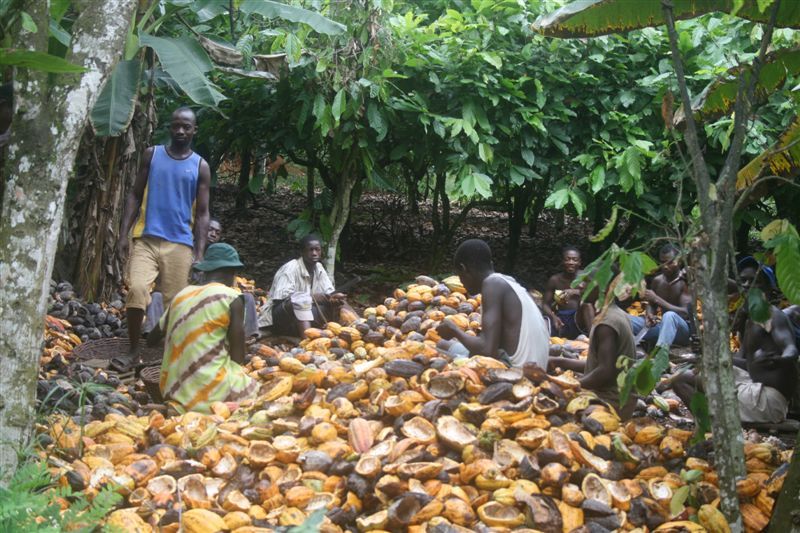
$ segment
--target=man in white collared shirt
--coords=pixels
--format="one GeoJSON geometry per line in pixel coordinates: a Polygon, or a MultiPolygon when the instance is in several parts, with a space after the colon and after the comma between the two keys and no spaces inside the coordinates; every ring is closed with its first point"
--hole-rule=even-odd
{"type": "Polygon", "coordinates": [[[275,274],[267,302],[259,317],[259,328],[271,327],[274,333],[282,335],[302,335],[305,329],[314,326],[323,326],[326,322],[338,320],[341,307],[345,304],[345,294],[336,292],[333,284],[321,263],[322,255],[321,238],[311,233],[300,241],[301,257],[284,264],[275,274]]]}

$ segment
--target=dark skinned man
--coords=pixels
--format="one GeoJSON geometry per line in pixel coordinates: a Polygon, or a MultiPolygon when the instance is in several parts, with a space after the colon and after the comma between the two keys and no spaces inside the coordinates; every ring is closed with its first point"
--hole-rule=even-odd
{"type": "MultiPolygon", "coordinates": [[[[454,269],[469,294],[481,294],[482,324],[481,333],[476,336],[469,335],[453,322],[445,319],[436,330],[444,340],[455,340],[472,355],[484,355],[504,360],[516,367],[522,367],[525,363],[532,362],[545,370],[547,363],[549,340],[545,321],[529,293],[511,277],[494,272],[490,247],[483,241],[471,238],[460,245],[454,256],[454,269]]],[[[460,350],[456,349],[450,353],[458,354],[460,350]]]]}
{"type": "Polygon", "coordinates": [[[126,201],[118,245],[119,256],[124,260],[129,256],[129,237],[132,232],[133,243],[129,263],[129,291],[126,299],[127,319],[130,344],[130,354],[112,359],[112,368],[125,371],[132,364],[138,364],[139,338],[152,284],[158,277],[166,308],[177,293],[187,285],[192,264],[202,259],[208,233],[210,170],[208,164],[190,148],[197,129],[195,113],[188,108],[179,108],[172,114],[169,130],[171,141],[169,146],[150,146],[144,153],[140,170],[126,201]]]}
{"type": "Polygon", "coordinates": [[[692,300],[688,290],[688,285],[682,274],[678,249],[671,244],[667,244],[659,250],[660,272],[653,278],[644,294],[646,305],[645,309],[646,313],[645,317],[630,317],[631,325],[635,336],[645,327],[649,328],[643,339],[648,344],[654,344],[658,347],[668,350],[673,344],[686,345],[690,342],[690,329],[688,308],[692,300]],[[661,322],[657,322],[656,313],[659,308],[662,312],[661,322]]]}
{"type": "Polygon", "coordinates": [[[569,339],[575,339],[580,335],[588,332],[594,319],[595,310],[592,304],[582,302],[582,287],[575,288],[571,286],[580,270],[582,262],[580,251],[575,246],[565,246],[562,250],[562,271],[550,277],[543,297],[543,310],[550,319],[552,325],[551,334],[569,339]]]}
{"type": "MultiPolygon", "coordinates": [[[[626,285],[621,292],[620,296],[612,301],[605,309],[597,315],[590,333],[589,352],[586,360],[550,357],[549,366],[551,370],[557,367],[567,370],[572,370],[583,374],[579,380],[582,388],[593,391],[602,399],[614,407],[623,420],[631,416],[636,404],[636,397],[632,393],[626,404],[620,408],[617,378],[620,370],[616,365],[617,359],[622,355],[632,358],[635,356],[635,342],[628,315],[623,311],[619,302],[629,299],[631,287],[626,285]]],[[[616,285],[620,283],[622,275],[619,275],[609,289],[609,294],[613,294],[616,285]]]]}
{"type": "MultiPolygon", "coordinates": [[[[798,355],[792,324],[788,316],[774,305],[770,305],[769,325],[758,323],[747,315],[741,332],[741,349],[734,357],[734,377],[742,422],[779,424],[785,420],[789,402],[797,388],[797,372],[796,367],[798,355]]],[[[739,263],[739,278],[744,292],[754,285],[769,298],[774,286],[769,277],[755,265],[739,263]]],[[[666,380],[665,385],[671,384],[676,394],[688,405],[694,393],[701,385],[692,371],[688,371],[666,380]]],[[[738,311],[746,312],[746,305],[738,311]]]]}
{"type": "Polygon", "coordinates": [[[233,288],[236,272],[243,266],[235,249],[227,244],[220,243],[209,246],[203,260],[193,267],[205,273],[203,285],[190,285],[179,292],[148,338],[148,344],[155,347],[163,336],[166,340],[161,372],[160,389],[164,398],[177,402],[183,409],[208,413],[213,402],[239,402],[255,398],[259,388],[258,382],[249,376],[243,367],[245,353],[244,300],[241,294],[233,288]]]}
{"type": "Polygon", "coordinates": [[[345,294],[336,291],[322,264],[322,248],[321,239],[312,233],[300,241],[301,257],[284,264],[275,275],[270,291],[268,300],[259,318],[259,326],[263,328],[271,327],[273,332],[282,335],[302,337],[305,330],[313,326],[319,327],[330,321],[339,321],[340,311],[347,306],[345,294]]]}

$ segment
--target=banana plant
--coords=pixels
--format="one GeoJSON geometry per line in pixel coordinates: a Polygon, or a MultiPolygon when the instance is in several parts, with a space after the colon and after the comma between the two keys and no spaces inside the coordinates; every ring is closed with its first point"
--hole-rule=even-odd
{"type": "MultiPolygon", "coordinates": [[[[183,22],[183,15],[192,12],[201,20],[207,21],[227,13],[233,16],[222,3],[192,2],[185,0],[154,0],[137,22],[131,26],[126,45],[125,60],[120,62],[100,96],[91,116],[95,130],[99,136],[116,136],[125,131],[132,117],[141,85],[146,82],[144,56],[145,49],[151,49],[158,59],[158,67],[166,79],[196,104],[216,110],[226,97],[209,77],[212,71],[258,78],[273,82],[274,75],[249,69],[243,64],[245,56],[234,48],[205,37],[194,28],[188,27],[192,34],[179,37],[161,34],[164,21],[177,18],[183,22]],[[246,69],[233,67],[237,61],[246,69]]],[[[243,15],[256,14],[265,18],[300,23],[319,33],[330,35],[344,32],[345,26],[316,12],[269,0],[245,0],[238,8],[243,15]]]]}

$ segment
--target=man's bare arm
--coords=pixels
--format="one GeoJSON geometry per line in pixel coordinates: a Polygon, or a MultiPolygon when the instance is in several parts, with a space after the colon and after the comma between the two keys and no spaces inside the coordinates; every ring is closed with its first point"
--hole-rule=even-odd
{"type": "Polygon", "coordinates": [[[245,349],[244,314],[244,308],[243,297],[239,295],[232,303],[230,307],[230,319],[227,337],[229,346],[231,359],[235,362],[244,365],[245,349]]]}
{"type": "Polygon", "coordinates": [[[551,319],[555,320],[557,317],[553,309],[554,304],[555,284],[552,276],[548,281],[542,300],[542,306],[544,311],[551,319]]]}
{"type": "Polygon", "coordinates": [[[454,331],[456,337],[469,351],[473,355],[483,355],[497,358],[502,332],[502,312],[504,289],[509,286],[503,282],[498,282],[490,280],[484,284],[482,298],[482,330],[480,335],[472,336],[459,329],[454,331]]]}
{"type": "Polygon", "coordinates": [[[583,373],[585,370],[585,360],[577,359],[571,359],[564,357],[550,357],[548,360],[548,371],[552,371],[558,367],[566,370],[570,370],[583,373]]]}
{"type": "Polygon", "coordinates": [[[616,375],[616,361],[619,355],[617,348],[617,334],[615,330],[609,326],[604,324],[599,324],[596,328],[592,337],[592,342],[597,343],[597,349],[596,353],[598,360],[598,365],[591,371],[585,374],[580,380],[581,386],[586,389],[594,389],[606,387],[610,383],[614,382],[616,375]]]}
{"type": "Polygon", "coordinates": [[[798,349],[796,344],[794,331],[788,318],[781,310],[773,306],[772,309],[772,328],[770,333],[778,352],[784,358],[794,359],[798,357],[798,349]]]}
{"type": "Polygon", "coordinates": [[[194,229],[194,245],[193,256],[196,261],[202,260],[205,250],[208,232],[208,227],[210,219],[209,208],[209,194],[211,178],[210,175],[210,168],[206,161],[202,159],[199,166],[194,229]]]}

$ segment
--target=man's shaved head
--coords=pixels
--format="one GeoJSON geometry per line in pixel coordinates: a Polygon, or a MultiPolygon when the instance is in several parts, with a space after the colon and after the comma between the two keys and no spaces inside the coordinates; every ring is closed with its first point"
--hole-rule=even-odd
{"type": "Polygon", "coordinates": [[[196,115],[194,111],[190,107],[186,106],[181,106],[175,110],[172,114],[173,118],[183,114],[187,114],[191,115],[193,123],[196,124],[197,122],[196,115]]]}
{"type": "Polygon", "coordinates": [[[480,270],[492,268],[492,256],[491,249],[485,241],[478,239],[468,239],[461,244],[456,251],[454,257],[454,262],[456,266],[463,265],[471,270],[480,270]]]}

